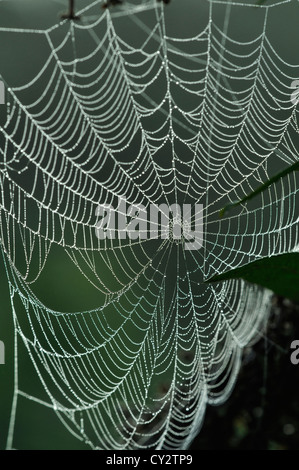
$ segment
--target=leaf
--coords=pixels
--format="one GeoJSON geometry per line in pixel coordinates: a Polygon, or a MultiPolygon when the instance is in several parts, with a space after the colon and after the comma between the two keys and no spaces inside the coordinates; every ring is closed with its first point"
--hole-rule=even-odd
{"type": "Polygon", "coordinates": [[[287,297],[295,301],[299,301],[299,253],[288,253],[280,255],[268,257],[249,263],[239,268],[234,269],[213,277],[205,281],[207,283],[218,282],[231,279],[242,279],[269,289],[282,296],[287,297]]]}
{"type": "Polygon", "coordinates": [[[271,185],[283,177],[294,171],[298,171],[299,169],[299,161],[296,162],[283,170],[279,173],[274,176],[264,183],[251,193],[240,200],[235,201],[226,205],[225,207],[221,209],[219,213],[219,217],[222,218],[226,212],[232,208],[233,207],[243,204],[265,190],[271,185]]]}

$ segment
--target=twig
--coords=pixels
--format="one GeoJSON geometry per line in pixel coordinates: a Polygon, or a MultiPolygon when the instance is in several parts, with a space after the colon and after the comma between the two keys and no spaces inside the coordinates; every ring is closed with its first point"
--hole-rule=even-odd
{"type": "Polygon", "coordinates": [[[290,166],[271,178],[266,182],[264,183],[255,190],[248,195],[241,199],[242,200],[235,201],[227,205],[222,209],[221,210],[218,217],[222,218],[227,211],[233,207],[240,205],[244,203],[253,198],[253,197],[267,189],[269,186],[283,177],[294,171],[298,171],[299,169],[299,162],[296,162],[296,163],[290,166]]]}
{"type": "Polygon", "coordinates": [[[80,20],[80,17],[75,15],[75,5],[74,7],[75,0],[69,0],[69,11],[61,16],[62,19],[76,20],[80,20]]]}

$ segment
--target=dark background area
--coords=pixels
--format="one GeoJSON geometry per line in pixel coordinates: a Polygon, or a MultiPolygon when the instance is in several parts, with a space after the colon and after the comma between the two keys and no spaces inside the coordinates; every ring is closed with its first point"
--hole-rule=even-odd
{"type": "Polygon", "coordinates": [[[273,296],[273,303],[272,310],[265,335],[253,346],[244,350],[243,364],[240,371],[234,391],[226,403],[218,407],[208,407],[204,423],[200,433],[193,443],[191,449],[198,449],[265,450],[299,450],[299,365],[292,364],[290,358],[292,350],[290,346],[293,340],[299,338],[299,305],[281,297],[273,296]]]}

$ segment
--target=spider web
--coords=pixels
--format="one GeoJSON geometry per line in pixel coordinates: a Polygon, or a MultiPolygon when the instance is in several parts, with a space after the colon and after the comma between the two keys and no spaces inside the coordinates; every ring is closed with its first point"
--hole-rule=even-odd
{"type": "Polygon", "coordinates": [[[94,449],[186,449],[200,428],[207,404],[219,404],[227,399],[235,383],[241,361],[242,348],[261,335],[269,310],[271,292],[238,280],[209,285],[202,283],[206,278],[260,258],[298,249],[298,183],[295,173],[287,176],[250,202],[219,219],[219,210],[231,201],[239,200],[281,169],[295,162],[298,155],[298,112],[291,100],[291,83],[298,78],[299,68],[277,52],[267,31],[275,7],[284,10],[289,2],[273,2],[261,7],[237,2],[203,2],[192,9],[198,17],[195,33],[181,32],[177,14],[174,25],[174,13],[189,13],[175,0],[170,6],[147,0],[140,2],[125,2],[120,8],[100,10],[101,1],[91,2],[79,12],[81,22],[64,21],[47,29],[0,28],[2,37],[33,38],[44,46],[41,62],[33,63],[33,78],[18,86],[7,86],[7,117],[0,130],[1,245],[7,273],[15,328],[15,386],[7,448],[15,448],[14,437],[18,424],[18,410],[26,400],[52,410],[74,436],[94,449]],[[119,196],[131,204],[156,205],[163,204],[204,204],[204,245],[198,251],[188,251],[172,240],[132,239],[100,240],[95,236],[98,204],[116,205],[119,196]],[[61,311],[42,301],[36,288],[48,265],[57,261],[65,253],[84,282],[96,292],[96,304],[91,309],[82,289],[82,309],[61,311]],[[232,26],[245,11],[255,28],[247,34],[237,34],[232,26]],[[35,387],[24,378],[23,365],[27,360],[39,385],[35,387]]]}

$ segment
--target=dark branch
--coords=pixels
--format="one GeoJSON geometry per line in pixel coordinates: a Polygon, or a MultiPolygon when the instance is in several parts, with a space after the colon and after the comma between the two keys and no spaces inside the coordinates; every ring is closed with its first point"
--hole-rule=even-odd
{"type": "Polygon", "coordinates": [[[61,16],[62,19],[76,20],[80,20],[80,17],[75,15],[75,5],[74,7],[75,0],[69,0],[69,11],[61,16]]]}

